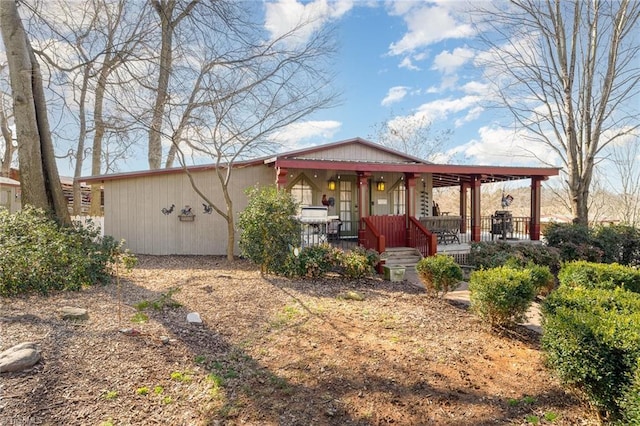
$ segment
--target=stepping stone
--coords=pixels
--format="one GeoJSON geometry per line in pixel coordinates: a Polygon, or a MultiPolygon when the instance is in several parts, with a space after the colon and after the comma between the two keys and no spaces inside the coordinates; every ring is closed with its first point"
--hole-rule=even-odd
{"type": "Polygon", "coordinates": [[[0,353],[0,373],[9,372],[16,372],[28,369],[37,363],[40,359],[40,353],[35,342],[24,342],[8,349],[0,353]]]}
{"type": "Polygon", "coordinates": [[[187,315],[187,321],[191,324],[196,324],[200,325],[202,324],[202,320],[199,313],[195,312],[192,312],[187,315]]]}
{"type": "Polygon", "coordinates": [[[62,308],[61,313],[62,319],[67,320],[88,320],[88,313],[87,309],[66,306],[62,308]]]}

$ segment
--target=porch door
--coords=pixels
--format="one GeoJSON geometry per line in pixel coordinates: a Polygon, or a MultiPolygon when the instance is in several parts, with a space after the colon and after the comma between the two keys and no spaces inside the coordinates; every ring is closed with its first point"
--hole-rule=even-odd
{"type": "Polygon", "coordinates": [[[342,179],[338,181],[339,183],[339,191],[338,198],[339,202],[338,209],[338,214],[342,222],[341,231],[341,237],[353,237],[353,238],[357,237],[358,220],[356,212],[356,195],[354,191],[356,187],[354,180],[346,180],[342,179]]]}

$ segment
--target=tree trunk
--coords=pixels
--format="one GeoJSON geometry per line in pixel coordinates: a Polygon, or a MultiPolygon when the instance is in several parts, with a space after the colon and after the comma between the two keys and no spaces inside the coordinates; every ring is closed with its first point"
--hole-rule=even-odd
{"type": "Polygon", "coordinates": [[[4,109],[0,109],[0,130],[3,138],[5,142],[5,149],[2,160],[0,170],[0,176],[5,177],[9,177],[11,164],[15,148],[13,144],[13,133],[11,129],[8,124],[8,117],[4,109]]]}
{"type": "Polygon", "coordinates": [[[28,39],[14,1],[0,1],[0,25],[8,61],[14,106],[14,115],[18,145],[22,199],[23,205],[30,205],[52,213],[61,224],[71,225],[66,199],[63,194],[54,154],[53,144],[49,127],[40,69],[28,39]]]}
{"type": "Polygon", "coordinates": [[[91,67],[87,64],[84,68],[82,85],[79,102],[79,130],[78,143],[76,151],[76,162],[74,171],[73,194],[74,199],[73,208],[74,215],[78,216],[82,214],[82,193],[80,183],[78,180],[82,175],[82,171],[84,158],[85,143],[87,130],[86,129],[86,98],[88,87],[88,82],[90,75],[91,67]]]}
{"type": "Polygon", "coordinates": [[[172,17],[175,4],[175,0],[170,0],[167,2],[155,2],[154,6],[157,12],[161,22],[161,37],[162,37],[157,91],[149,133],[148,152],[148,160],[150,169],[160,169],[162,160],[162,123],[164,114],[164,110],[167,99],[169,78],[172,71],[172,55],[173,33],[174,29],[172,21],[172,17]]]}
{"type": "MultiPolygon", "coordinates": [[[[92,151],[92,175],[96,176],[101,174],[102,156],[102,143],[105,131],[105,127],[103,115],[103,103],[107,80],[110,70],[108,64],[111,58],[108,54],[105,58],[96,87],[94,106],[94,137],[92,151]]],[[[89,211],[89,216],[102,216],[101,201],[101,190],[100,185],[91,185],[91,201],[89,211]]]]}

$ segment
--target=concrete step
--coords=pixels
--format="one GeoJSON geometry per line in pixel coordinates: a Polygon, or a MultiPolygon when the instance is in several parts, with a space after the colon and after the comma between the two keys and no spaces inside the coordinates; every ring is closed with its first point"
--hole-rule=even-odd
{"type": "Polygon", "coordinates": [[[423,257],[417,249],[409,247],[396,247],[394,248],[388,248],[381,256],[381,260],[382,258],[387,266],[405,266],[405,268],[410,269],[414,268],[417,263],[423,257]]]}
{"type": "Polygon", "coordinates": [[[415,257],[404,257],[398,258],[394,257],[385,259],[385,265],[392,266],[399,266],[401,265],[407,267],[409,266],[414,267],[421,259],[421,257],[413,256],[415,257]]]}

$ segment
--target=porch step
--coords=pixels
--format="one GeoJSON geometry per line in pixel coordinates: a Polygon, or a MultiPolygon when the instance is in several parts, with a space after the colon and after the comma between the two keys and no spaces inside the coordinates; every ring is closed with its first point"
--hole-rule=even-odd
{"type": "Polygon", "coordinates": [[[381,254],[381,259],[385,260],[385,265],[390,266],[403,266],[413,268],[422,257],[420,253],[417,249],[409,247],[398,247],[394,248],[388,248],[385,252],[381,254]]]}

